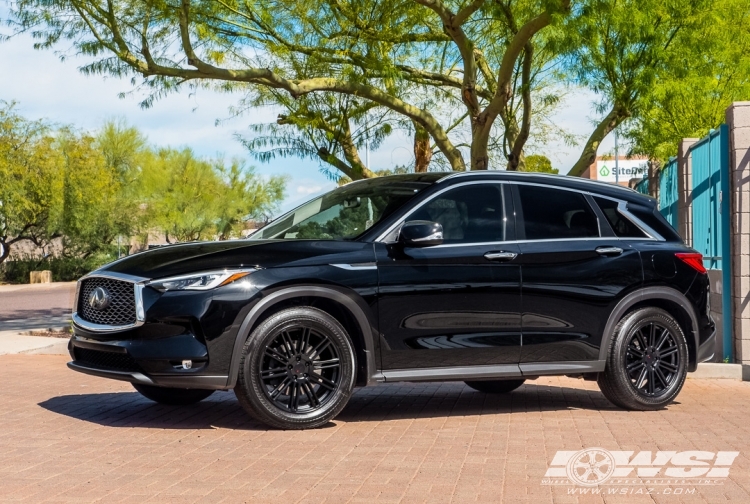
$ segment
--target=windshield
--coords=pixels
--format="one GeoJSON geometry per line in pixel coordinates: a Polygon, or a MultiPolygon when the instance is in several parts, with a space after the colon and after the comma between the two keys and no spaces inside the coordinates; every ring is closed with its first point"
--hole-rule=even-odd
{"type": "Polygon", "coordinates": [[[389,177],[388,179],[371,179],[345,185],[308,202],[275,220],[270,224],[250,236],[249,240],[266,239],[307,239],[330,240],[350,240],[355,238],[402,206],[430,183],[389,177]]]}

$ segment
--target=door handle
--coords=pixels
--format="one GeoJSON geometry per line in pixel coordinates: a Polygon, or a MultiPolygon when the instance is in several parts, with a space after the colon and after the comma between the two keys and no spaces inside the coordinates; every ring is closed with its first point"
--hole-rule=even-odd
{"type": "Polygon", "coordinates": [[[496,252],[488,252],[484,254],[485,258],[492,261],[509,261],[514,259],[517,257],[517,253],[511,252],[500,251],[496,252]]]}
{"type": "Polygon", "coordinates": [[[622,248],[611,246],[605,246],[601,247],[598,247],[595,249],[597,253],[603,256],[613,256],[622,254],[623,250],[622,248]]]}

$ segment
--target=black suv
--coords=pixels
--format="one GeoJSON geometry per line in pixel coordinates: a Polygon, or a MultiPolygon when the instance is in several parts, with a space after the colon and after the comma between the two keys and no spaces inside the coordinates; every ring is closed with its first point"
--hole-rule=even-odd
{"type": "Polygon", "coordinates": [[[709,284],[701,255],[686,246],[657,210],[656,201],[625,188],[569,177],[494,171],[481,173],[431,173],[393,176],[355,182],[336,189],[289,212],[245,240],[180,244],[143,252],[109,264],[79,280],[69,367],[87,374],[130,381],[141,394],[160,403],[189,404],[205,398],[216,390],[233,389],[243,407],[259,420],[279,428],[311,428],[327,423],[343,409],[355,386],[402,381],[462,381],[483,393],[507,393],[542,375],[567,375],[596,380],[608,400],[626,409],[648,410],[664,407],[678,395],[688,372],[714,355],[714,325],[709,312],[709,284]]]}

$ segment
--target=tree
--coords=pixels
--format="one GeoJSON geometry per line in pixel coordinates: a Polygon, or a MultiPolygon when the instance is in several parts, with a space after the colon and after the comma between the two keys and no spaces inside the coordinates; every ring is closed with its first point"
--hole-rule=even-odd
{"type": "Polygon", "coordinates": [[[587,140],[578,160],[568,174],[579,176],[594,162],[601,141],[623,121],[640,116],[644,102],[652,92],[658,76],[673,69],[679,55],[685,48],[685,43],[707,19],[707,15],[713,3],[707,0],[676,0],[669,2],[658,0],[587,0],[581,7],[582,15],[572,18],[560,40],[559,50],[565,57],[566,65],[576,84],[587,87],[597,93],[601,99],[596,109],[603,115],[587,140]]]}
{"type": "Polygon", "coordinates": [[[245,221],[274,209],[282,197],[286,179],[282,177],[271,177],[267,182],[254,176],[252,170],[235,161],[227,168],[221,160],[209,161],[197,158],[190,149],[161,149],[148,155],[142,175],[143,203],[150,228],[163,232],[168,242],[177,241],[181,242],[215,238],[225,239],[238,236],[245,221]]]}
{"type": "Polygon", "coordinates": [[[704,23],[689,32],[682,30],[677,36],[681,50],[673,55],[673,61],[657,74],[650,91],[643,99],[640,114],[627,124],[625,134],[632,143],[631,151],[664,162],[670,157],[677,154],[677,146],[682,138],[702,137],[725,120],[725,110],[733,101],[746,100],[750,95],[750,16],[746,1],[740,0],[721,0],[713,3],[704,23]]]}
{"type": "MultiPolygon", "coordinates": [[[[468,148],[470,169],[489,169],[491,144],[503,145],[510,169],[516,169],[523,161],[522,151],[530,132],[533,109],[531,92],[555,55],[540,49],[545,43],[540,33],[570,13],[569,0],[469,1],[415,0],[321,0],[312,4],[290,0],[192,2],[183,0],[178,5],[130,0],[112,0],[105,3],[92,0],[18,0],[11,9],[18,30],[33,30],[40,40],[37,47],[51,47],[62,39],[73,41],[74,50],[96,60],[83,68],[84,72],[143,76],[143,85],[151,91],[144,105],[185,85],[214,86],[227,91],[244,91],[254,95],[279,91],[296,100],[312,94],[344,95],[386,110],[413,124],[420,143],[426,133],[452,170],[464,170],[468,166],[461,148],[468,148]],[[452,140],[451,106],[435,109],[432,105],[437,96],[441,103],[459,102],[464,110],[459,122],[467,125],[469,140],[461,145],[452,140]],[[498,117],[504,129],[502,142],[496,143],[498,117]]],[[[346,141],[346,120],[333,136],[346,141]]],[[[371,175],[371,171],[355,169],[349,175],[359,178],[371,175]]],[[[325,126],[310,124],[305,127],[325,132],[325,126]]]]}
{"type": "Polygon", "coordinates": [[[30,241],[40,246],[57,236],[54,224],[61,211],[61,201],[59,197],[62,188],[63,180],[57,167],[60,157],[54,148],[54,140],[49,136],[50,126],[42,121],[30,121],[17,114],[14,103],[0,102],[0,182],[0,255],[0,263],[4,262],[10,254],[14,244],[24,241],[30,241]]]}
{"type": "Polygon", "coordinates": [[[541,155],[530,155],[526,157],[526,162],[525,166],[524,171],[531,172],[538,172],[543,173],[558,174],[560,170],[553,168],[550,159],[545,156],[541,155]]]}

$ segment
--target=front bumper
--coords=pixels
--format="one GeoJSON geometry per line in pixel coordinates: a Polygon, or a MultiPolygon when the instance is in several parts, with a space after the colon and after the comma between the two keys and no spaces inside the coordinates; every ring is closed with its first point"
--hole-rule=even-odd
{"type": "Polygon", "coordinates": [[[208,358],[206,347],[189,333],[177,336],[153,340],[136,340],[102,341],[75,335],[70,339],[68,349],[73,360],[67,364],[70,369],[95,376],[151,385],[179,388],[227,389],[228,375],[214,375],[206,373],[208,358]],[[190,360],[194,367],[185,370],[181,365],[183,360],[190,360]]]}

